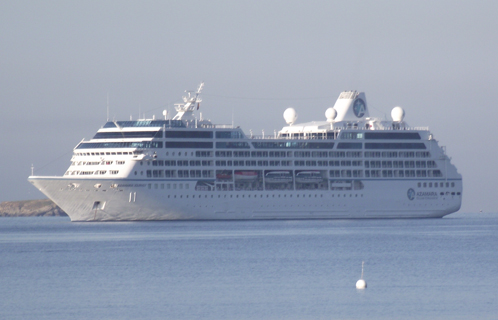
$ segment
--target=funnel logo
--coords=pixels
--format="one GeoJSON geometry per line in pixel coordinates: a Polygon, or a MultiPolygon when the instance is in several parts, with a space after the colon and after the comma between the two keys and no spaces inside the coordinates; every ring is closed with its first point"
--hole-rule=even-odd
{"type": "Polygon", "coordinates": [[[365,113],[366,109],[365,102],[361,99],[356,99],[353,106],[353,110],[355,115],[359,118],[363,117],[365,113]]]}
{"type": "Polygon", "coordinates": [[[414,189],[410,188],[409,190],[408,188],[407,195],[408,199],[410,200],[414,200],[415,198],[415,193],[414,189]]]}

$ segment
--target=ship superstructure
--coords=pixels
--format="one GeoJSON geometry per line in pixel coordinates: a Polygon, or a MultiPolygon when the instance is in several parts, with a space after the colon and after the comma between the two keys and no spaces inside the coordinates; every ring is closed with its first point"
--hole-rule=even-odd
{"type": "Polygon", "coordinates": [[[229,125],[217,125],[195,116],[200,102],[201,84],[196,92],[190,92],[176,108],[177,113],[173,119],[146,119],[131,121],[109,121],[88,141],[82,141],[75,147],[70,166],[62,177],[31,176],[28,180],[67,213],[72,221],[209,219],[314,219],[343,218],[416,218],[441,217],[460,209],[462,196],[462,178],[440,145],[427,128],[410,127],[404,120],[404,109],[397,107],[393,108],[390,121],[371,118],[364,93],[353,91],[342,92],[333,107],[325,111],[326,120],[296,124],[297,114],[293,108],[285,110],[284,115],[287,125],[274,136],[247,136],[240,128],[229,125]]]}

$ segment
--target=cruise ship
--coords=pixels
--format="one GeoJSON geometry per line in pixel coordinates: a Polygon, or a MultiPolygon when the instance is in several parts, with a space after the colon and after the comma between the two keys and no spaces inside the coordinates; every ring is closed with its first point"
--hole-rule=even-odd
{"type": "Polygon", "coordinates": [[[320,121],[297,123],[297,112],[292,108],[286,109],[283,114],[286,125],[273,135],[254,136],[233,125],[215,124],[202,118],[198,111],[203,82],[196,91],[188,91],[181,103],[175,105],[176,114],[172,119],[163,111],[164,119],[141,119],[126,121],[109,121],[100,128],[92,139],[78,143],[74,149],[70,165],[63,176],[30,176],[28,180],[67,213],[72,221],[186,220],[382,218],[438,218],[460,210],[462,198],[462,178],[442,147],[426,127],[411,127],[404,121],[405,111],[400,107],[393,107],[391,114],[392,120],[371,118],[365,94],[357,91],[345,91],[340,94],[334,106],[325,110],[325,117],[320,121]]]}

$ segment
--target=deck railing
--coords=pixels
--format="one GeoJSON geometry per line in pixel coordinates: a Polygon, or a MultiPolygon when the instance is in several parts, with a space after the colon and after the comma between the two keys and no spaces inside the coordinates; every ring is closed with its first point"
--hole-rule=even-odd
{"type": "MultiPolygon", "coordinates": [[[[350,131],[352,130],[356,131],[361,129],[349,127],[342,127],[340,128],[335,128],[331,131],[320,133],[306,132],[306,135],[301,136],[297,134],[288,134],[288,136],[281,136],[277,134],[259,135],[247,135],[248,138],[253,139],[272,139],[295,140],[330,140],[337,139],[341,131],[346,130],[350,131]],[[331,133],[331,132],[335,133],[333,137],[327,135],[327,133],[331,133]]],[[[367,130],[370,131],[429,131],[429,127],[407,127],[400,129],[394,129],[390,127],[386,127],[384,128],[367,130]]]]}

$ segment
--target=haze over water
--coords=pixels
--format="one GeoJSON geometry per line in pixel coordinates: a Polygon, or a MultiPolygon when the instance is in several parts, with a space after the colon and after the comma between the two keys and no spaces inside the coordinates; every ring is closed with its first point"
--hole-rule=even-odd
{"type": "Polygon", "coordinates": [[[72,223],[67,218],[2,218],[0,229],[0,319],[318,319],[496,319],[497,304],[498,256],[495,249],[498,245],[498,218],[496,214],[455,214],[442,219],[404,220],[241,221],[195,222],[72,223]],[[365,261],[365,279],[369,287],[363,291],[355,290],[355,284],[361,275],[361,261],[365,261]]]}

